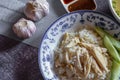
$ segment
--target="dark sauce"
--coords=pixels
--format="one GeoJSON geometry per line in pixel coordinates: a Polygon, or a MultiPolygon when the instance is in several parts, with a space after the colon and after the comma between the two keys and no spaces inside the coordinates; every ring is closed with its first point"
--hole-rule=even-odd
{"type": "Polygon", "coordinates": [[[75,0],[64,0],[64,3],[67,4],[75,0]]]}
{"type": "Polygon", "coordinates": [[[70,12],[78,10],[94,10],[96,7],[94,0],[79,0],[74,3],[70,5],[69,5],[68,9],[70,12]]]}

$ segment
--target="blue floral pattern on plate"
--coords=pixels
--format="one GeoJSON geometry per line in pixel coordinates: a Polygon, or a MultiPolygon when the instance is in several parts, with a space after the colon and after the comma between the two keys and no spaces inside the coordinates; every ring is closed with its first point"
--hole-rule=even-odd
{"type": "Polygon", "coordinates": [[[54,57],[54,50],[59,42],[61,37],[65,32],[75,30],[73,29],[77,29],[81,26],[85,25],[98,26],[104,29],[114,36],[118,38],[119,40],[120,38],[120,29],[119,25],[110,18],[105,16],[105,15],[102,14],[94,11],[75,11],[77,12],[73,12],[65,15],[60,18],[51,25],[48,29],[44,35],[40,46],[38,58],[39,58],[39,64],[41,71],[42,74],[45,80],[58,80],[58,78],[54,72],[53,67],[54,59],[53,61],[54,57]]]}

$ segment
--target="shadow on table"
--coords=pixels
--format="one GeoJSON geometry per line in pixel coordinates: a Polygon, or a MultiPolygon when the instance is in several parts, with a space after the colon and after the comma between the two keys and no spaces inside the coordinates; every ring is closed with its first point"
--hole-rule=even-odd
{"type": "Polygon", "coordinates": [[[61,2],[59,1],[61,0],[51,0],[51,6],[54,10],[55,12],[58,16],[62,16],[63,14],[67,13],[64,8],[61,2]]]}
{"type": "Polygon", "coordinates": [[[43,80],[42,75],[41,77],[40,72],[37,60],[38,60],[37,56],[36,58],[26,61],[24,59],[23,63],[22,61],[20,65],[19,63],[19,65],[16,69],[16,79],[14,80],[43,80]]]}
{"type": "Polygon", "coordinates": [[[34,47],[21,43],[12,39],[6,38],[8,37],[0,36],[0,80],[43,80],[42,76],[40,72],[40,70],[38,64],[38,49],[34,47]]]}
{"type": "Polygon", "coordinates": [[[10,49],[21,43],[22,42],[16,41],[14,40],[1,35],[0,36],[0,51],[5,51],[10,49]]]}

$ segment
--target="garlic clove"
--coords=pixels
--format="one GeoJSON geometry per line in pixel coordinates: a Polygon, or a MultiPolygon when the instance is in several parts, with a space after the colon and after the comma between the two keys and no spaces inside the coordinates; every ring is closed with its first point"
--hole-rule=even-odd
{"type": "Polygon", "coordinates": [[[26,5],[24,10],[24,14],[30,19],[34,21],[37,21],[41,19],[47,15],[49,14],[49,5],[47,1],[45,0],[36,0],[32,1],[28,1],[26,5]]]}
{"type": "Polygon", "coordinates": [[[30,21],[32,20],[26,20],[28,19],[21,18],[18,22],[13,25],[13,30],[16,35],[21,38],[28,38],[32,36],[35,32],[36,31],[36,27],[34,23],[35,22],[30,21]]]}

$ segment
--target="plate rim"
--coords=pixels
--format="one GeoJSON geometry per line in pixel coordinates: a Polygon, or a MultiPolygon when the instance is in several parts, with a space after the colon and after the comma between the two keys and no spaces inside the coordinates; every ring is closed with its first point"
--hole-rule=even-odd
{"type": "Polygon", "coordinates": [[[38,53],[38,59],[39,69],[42,76],[44,80],[47,80],[41,67],[41,63],[40,65],[41,59],[40,58],[41,54],[40,51],[41,53],[41,49],[42,45],[41,47],[43,41],[46,34],[53,25],[57,22],[64,17],[65,17],[71,14],[79,13],[80,14],[81,13],[92,12],[96,14],[99,14],[111,20],[116,24],[119,26],[120,26],[120,25],[114,18],[109,15],[108,15],[105,13],[100,12],[96,11],[88,10],[76,10],[78,11],[74,11],[69,13],[64,14],[56,19],[51,25],[50,23],[50,25],[44,32],[39,44],[38,53]]]}

